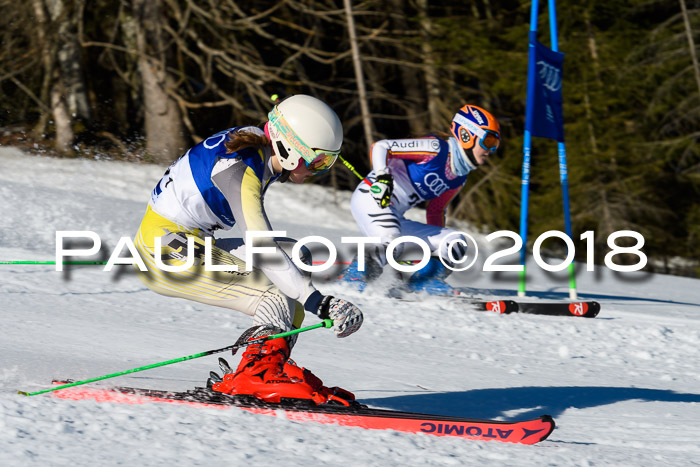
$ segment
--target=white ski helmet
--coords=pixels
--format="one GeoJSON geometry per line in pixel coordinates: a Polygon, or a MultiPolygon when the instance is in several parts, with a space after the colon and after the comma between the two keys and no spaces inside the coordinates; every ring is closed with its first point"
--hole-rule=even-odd
{"type": "Polygon", "coordinates": [[[299,167],[299,162],[303,160],[307,168],[314,174],[320,174],[330,169],[340,153],[340,149],[343,141],[343,129],[340,120],[335,112],[324,102],[314,97],[306,95],[295,95],[286,99],[272,109],[268,115],[269,121],[266,125],[266,130],[272,143],[273,149],[282,167],[289,171],[293,171],[299,167]]]}

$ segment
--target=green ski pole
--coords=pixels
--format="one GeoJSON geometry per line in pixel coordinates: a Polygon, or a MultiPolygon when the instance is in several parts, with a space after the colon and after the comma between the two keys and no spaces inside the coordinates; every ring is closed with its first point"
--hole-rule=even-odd
{"type": "Polygon", "coordinates": [[[248,341],[241,344],[236,344],[219,349],[211,350],[196,354],[140,367],[124,371],[85,380],[62,385],[44,390],[33,392],[17,391],[20,395],[31,396],[46,393],[93,382],[159,367],[210,355],[247,346],[258,341],[276,339],[276,338],[285,337],[319,328],[331,328],[334,322],[330,319],[325,319],[317,324],[307,327],[285,332],[270,336],[266,336],[248,341]]]}
{"type": "MultiPolygon", "coordinates": [[[[0,261],[0,265],[9,265],[13,264],[28,265],[55,265],[57,261],[0,261]]],[[[108,261],[65,261],[61,264],[68,265],[106,265],[108,261]]]]}
{"type": "Polygon", "coordinates": [[[356,170],[352,164],[351,164],[341,156],[340,155],[338,156],[341,161],[351,172],[361,180],[365,182],[366,184],[371,186],[372,184],[356,170]]]}

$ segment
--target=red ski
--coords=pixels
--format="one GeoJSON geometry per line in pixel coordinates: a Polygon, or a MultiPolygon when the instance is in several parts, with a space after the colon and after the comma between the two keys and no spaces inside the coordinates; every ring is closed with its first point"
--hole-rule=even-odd
{"type": "MultiPolygon", "coordinates": [[[[290,400],[279,404],[266,403],[250,396],[232,396],[201,388],[185,392],[174,392],[121,387],[113,388],[99,388],[73,387],[52,392],[53,397],[72,400],[94,400],[101,402],[124,403],[128,404],[163,403],[178,404],[221,409],[237,408],[258,414],[273,416],[283,416],[290,420],[305,422],[313,422],[382,430],[387,429],[415,433],[423,433],[439,436],[451,436],[474,440],[506,442],[524,444],[534,444],[546,439],[556,426],[551,416],[545,415],[532,420],[511,422],[494,420],[484,420],[379,409],[373,409],[360,404],[349,407],[334,405],[319,406],[290,400]]],[[[53,381],[58,384],[68,383],[53,381]]]]}

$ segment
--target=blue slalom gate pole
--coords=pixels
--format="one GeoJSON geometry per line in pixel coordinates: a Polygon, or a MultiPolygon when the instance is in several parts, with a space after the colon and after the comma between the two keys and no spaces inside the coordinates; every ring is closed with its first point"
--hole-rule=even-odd
{"type": "MultiPolygon", "coordinates": [[[[526,118],[524,135],[523,162],[521,185],[521,204],[520,235],[523,243],[520,256],[521,266],[518,289],[518,296],[525,296],[526,291],[527,228],[528,220],[529,184],[531,165],[531,144],[533,135],[553,139],[558,142],[558,158],[566,234],[573,240],[570,213],[566,151],[564,141],[562,108],[561,101],[561,62],[563,55],[558,53],[558,37],[555,0],[548,1],[550,29],[551,51],[537,42],[537,23],[539,11],[538,0],[533,0],[531,8],[526,112],[526,118]],[[543,67],[539,76],[538,67],[543,67]],[[546,125],[542,125],[546,120],[550,122],[546,125]]],[[[571,299],[577,299],[574,261],[568,265],[569,275],[569,295],[571,299]]]]}
{"type": "Polygon", "coordinates": [[[528,73],[527,84],[526,111],[526,118],[524,136],[523,161],[521,181],[521,206],[520,229],[520,236],[522,240],[522,248],[520,252],[520,263],[522,267],[519,275],[518,296],[525,296],[526,292],[526,269],[527,247],[527,235],[529,192],[530,166],[531,164],[531,134],[534,111],[535,76],[536,71],[535,54],[535,44],[537,28],[538,6],[538,0],[532,0],[529,39],[528,73]]]}
{"type": "MultiPolygon", "coordinates": [[[[565,233],[573,240],[570,213],[567,164],[565,143],[562,141],[558,143],[558,151],[560,178],[560,182],[562,189],[562,197],[565,227],[565,233]]],[[[549,0],[549,13],[550,25],[551,47],[554,52],[558,52],[558,32],[557,28],[555,0],[549,0]]],[[[577,296],[575,272],[574,261],[568,265],[569,277],[569,295],[571,300],[576,300],[577,296]]]]}

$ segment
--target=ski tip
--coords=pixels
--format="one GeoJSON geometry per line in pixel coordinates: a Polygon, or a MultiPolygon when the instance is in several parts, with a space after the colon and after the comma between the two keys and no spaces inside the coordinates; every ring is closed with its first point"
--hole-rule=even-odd
{"type": "Polygon", "coordinates": [[[601,310],[601,306],[599,302],[593,301],[589,303],[589,311],[587,316],[592,318],[597,316],[601,310]]]}
{"type": "Polygon", "coordinates": [[[552,433],[556,426],[556,424],[552,416],[550,415],[543,415],[539,419],[544,423],[549,424],[550,426],[549,430],[545,433],[544,433],[540,439],[540,441],[542,441],[548,438],[551,433],[552,433]]]}
{"type": "Polygon", "coordinates": [[[17,394],[25,396],[29,396],[29,393],[24,391],[17,391],[17,394]]]}
{"type": "Polygon", "coordinates": [[[594,318],[598,315],[601,310],[601,306],[599,302],[593,301],[584,301],[582,302],[573,302],[569,303],[568,308],[569,313],[574,316],[589,318],[594,318]]]}

